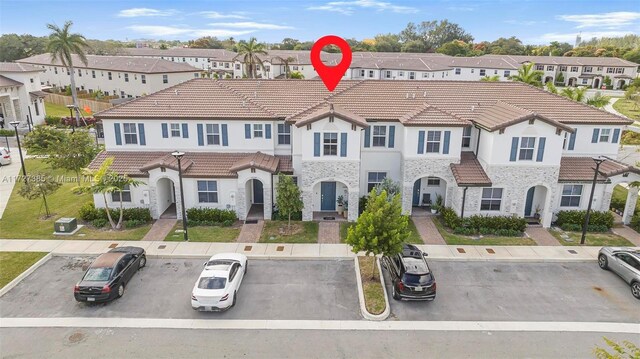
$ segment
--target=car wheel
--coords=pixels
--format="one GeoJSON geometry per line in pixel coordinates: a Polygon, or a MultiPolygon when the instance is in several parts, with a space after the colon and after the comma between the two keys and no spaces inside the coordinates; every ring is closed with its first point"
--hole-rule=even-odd
{"type": "Polygon", "coordinates": [[[143,254],[139,262],[139,269],[140,269],[144,267],[145,267],[146,263],[146,256],[144,255],[143,254]]]}
{"type": "Polygon", "coordinates": [[[393,299],[398,300],[402,299],[401,298],[396,291],[395,286],[392,289],[392,295],[393,299]]]}
{"type": "Polygon", "coordinates": [[[234,307],[236,303],[237,292],[234,292],[233,300],[232,305],[232,307],[234,307]]]}
{"type": "Polygon", "coordinates": [[[634,282],[631,284],[631,288],[632,294],[635,298],[640,299],[640,282],[634,282]]]}
{"type": "Polygon", "coordinates": [[[608,261],[605,255],[604,254],[600,254],[598,257],[598,264],[601,269],[606,270],[608,267],[608,261]]]}
{"type": "Polygon", "coordinates": [[[117,290],[117,293],[118,297],[122,297],[125,291],[125,288],[124,284],[120,284],[117,290]]]}

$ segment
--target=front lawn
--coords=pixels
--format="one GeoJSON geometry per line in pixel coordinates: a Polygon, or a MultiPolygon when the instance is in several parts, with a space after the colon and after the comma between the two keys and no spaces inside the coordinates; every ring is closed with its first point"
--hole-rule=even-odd
{"type": "Polygon", "coordinates": [[[46,197],[52,216],[46,219],[42,217],[45,215],[42,199],[28,200],[18,194],[18,190],[24,184],[21,180],[17,182],[12,192],[6,209],[0,222],[0,234],[1,238],[30,239],[62,239],[66,240],[81,239],[118,240],[140,240],[148,232],[150,224],[136,228],[117,231],[93,228],[92,226],[86,226],[72,236],[54,236],[53,233],[55,220],[64,217],[78,217],[78,209],[84,204],[93,200],[91,194],[83,194],[79,195],[72,193],[71,189],[77,186],[75,174],[61,170],[53,170],[41,159],[25,159],[25,165],[28,175],[38,172],[52,175],[64,184],[53,194],[46,197]]]}
{"type": "Polygon", "coordinates": [[[516,245],[529,246],[533,246],[537,245],[533,239],[526,237],[512,237],[490,236],[484,236],[480,238],[455,234],[446,229],[439,218],[434,218],[433,222],[448,245],[481,245],[486,246],[490,245],[505,246],[512,246],[516,245]]]}
{"type": "MultiPolygon", "coordinates": [[[[424,242],[420,236],[414,223],[412,220],[409,220],[409,225],[410,235],[406,243],[415,244],[424,244],[424,242]]],[[[348,228],[355,226],[356,223],[352,222],[340,222],[340,239],[341,243],[346,243],[346,240],[348,232],[348,228]]]]}
{"type": "MultiPolygon", "coordinates": [[[[232,242],[236,241],[242,227],[234,226],[229,227],[211,226],[196,226],[188,228],[188,238],[190,242],[232,242]]],[[[182,224],[180,220],[174,227],[164,240],[167,241],[184,241],[184,235],[182,231],[182,224]]]]}
{"type": "Polygon", "coordinates": [[[640,120],[640,107],[636,107],[633,101],[628,100],[623,98],[621,98],[614,103],[613,106],[614,109],[619,112],[631,119],[636,120],[640,120]]]}
{"type": "MultiPolygon", "coordinates": [[[[613,246],[632,247],[634,245],[624,238],[612,233],[590,233],[588,232],[586,236],[585,243],[586,246],[613,246]]],[[[552,230],[548,231],[564,246],[579,246],[582,232],[570,232],[552,230]],[[570,240],[568,240],[562,236],[563,233],[567,235],[570,240]]]]}
{"type": "Polygon", "coordinates": [[[309,221],[310,222],[292,221],[291,224],[291,234],[285,234],[288,222],[286,221],[265,221],[263,230],[260,238],[260,242],[265,243],[317,243],[318,237],[318,223],[309,221]]]}
{"type": "Polygon", "coordinates": [[[376,256],[359,256],[358,261],[363,288],[363,292],[366,306],[368,312],[375,315],[380,314],[385,310],[386,304],[384,293],[380,279],[380,273],[376,264],[376,256]],[[374,276],[372,279],[372,272],[374,272],[374,276]]]}
{"type": "MultiPolygon", "coordinates": [[[[45,112],[47,116],[60,117],[69,117],[70,113],[69,109],[64,105],[60,105],[48,102],[45,102],[45,112]]],[[[83,115],[83,116],[87,117],[92,116],[87,113],[81,108],[80,107],[80,111],[83,115]]]]}
{"type": "Polygon", "coordinates": [[[0,252],[0,288],[3,287],[47,254],[46,252],[0,252]]]}

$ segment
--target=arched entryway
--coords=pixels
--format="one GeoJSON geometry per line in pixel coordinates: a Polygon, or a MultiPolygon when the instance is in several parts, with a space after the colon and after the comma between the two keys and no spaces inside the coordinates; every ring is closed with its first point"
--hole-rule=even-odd
{"type": "Polygon", "coordinates": [[[617,87],[615,88],[620,89],[621,89],[625,86],[626,82],[625,80],[618,80],[617,83],[617,87]]]}
{"type": "Polygon", "coordinates": [[[429,214],[427,213],[435,212],[435,206],[439,201],[443,206],[446,202],[447,181],[441,178],[433,176],[425,176],[418,179],[414,182],[412,196],[412,215],[429,214]]]}
{"type": "Polygon", "coordinates": [[[260,220],[264,219],[264,207],[265,201],[264,186],[263,182],[257,179],[249,179],[245,184],[245,195],[246,207],[248,210],[246,220],[260,220]]]}
{"type": "Polygon", "coordinates": [[[636,210],[636,206],[638,197],[638,187],[631,187],[630,185],[631,181],[620,181],[613,188],[610,205],[610,207],[615,213],[622,217],[616,217],[616,222],[621,222],[625,224],[629,224],[636,210]]]}
{"type": "Polygon", "coordinates": [[[600,86],[600,78],[595,78],[593,84],[593,88],[594,88],[598,89],[600,86]]]}
{"type": "Polygon", "coordinates": [[[545,76],[544,82],[545,84],[549,82],[553,84],[554,78],[551,76],[547,76],[546,78],[545,76]]]}
{"type": "Polygon", "coordinates": [[[576,86],[577,80],[575,77],[570,77],[572,78],[569,78],[567,86],[574,87],[576,86]]]}
{"type": "Polygon", "coordinates": [[[337,220],[341,219],[346,220],[348,213],[351,209],[350,207],[357,208],[357,205],[352,207],[349,203],[349,193],[348,186],[343,182],[332,180],[325,180],[316,183],[313,187],[313,206],[314,212],[313,214],[314,220],[325,220],[332,217],[337,220]]]}
{"type": "Polygon", "coordinates": [[[530,187],[527,192],[525,197],[524,216],[529,222],[541,222],[545,212],[545,208],[547,200],[547,187],[539,185],[530,187]]]}
{"type": "Polygon", "coordinates": [[[177,218],[176,203],[176,197],[175,184],[171,179],[167,178],[160,178],[157,182],[156,186],[157,200],[157,207],[160,218],[177,218]]]}

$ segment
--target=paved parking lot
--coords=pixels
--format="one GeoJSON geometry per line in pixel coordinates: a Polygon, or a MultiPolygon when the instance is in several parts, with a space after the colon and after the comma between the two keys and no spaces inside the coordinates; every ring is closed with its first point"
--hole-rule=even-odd
{"type": "Polygon", "coordinates": [[[54,257],[0,299],[0,317],[81,317],[182,318],[265,319],[304,319],[341,320],[361,318],[358,301],[354,265],[353,260],[329,260],[307,261],[281,260],[250,260],[247,273],[242,284],[235,307],[223,313],[203,313],[194,311],[190,304],[191,291],[205,259],[149,259],[146,267],[133,276],[123,297],[106,304],[95,304],[77,303],[73,297],[73,287],[84,273],[83,268],[94,258],[86,257],[54,257]]]}
{"type": "MultiPolygon", "coordinates": [[[[614,273],[601,270],[595,262],[585,263],[535,263],[438,261],[430,260],[429,264],[436,277],[437,287],[437,298],[432,302],[419,302],[395,301],[390,296],[391,312],[390,320],[517,321],[567,321],[640,322],[640,301],[632,296],[628,285],[614,273]]],[[[391,287],[388,275],[385,274],[388,294],[391,295],[391,287]]]]}

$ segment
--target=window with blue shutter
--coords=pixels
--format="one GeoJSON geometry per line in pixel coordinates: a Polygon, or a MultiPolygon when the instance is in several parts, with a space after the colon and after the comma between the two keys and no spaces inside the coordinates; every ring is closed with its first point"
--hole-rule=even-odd
{"type": "Polygon", "coordinates": [[[618,143],[619,138],[620,134],[620,129],[614,129],[612,140],[612,143],[618,143]]]}
{"type": "Polygon", "coordinates": [[[517,154],[518,148],[519,138],[517,137],[513,137],[512,140],[511,148],[510,159],[511,162],[515,162],[517,158],[517,154]]]}
{"type": "Polygon", "coordinates": [[[364,142],[364,146],[365,148],[369,148],[370,147],[371,135],[371,129],[372,128],[368,127],[366,129],[365,127],[365,132],[364,137],[365,135],[364,142]]]}
{"type": "Polygon", "coordinates": [[[577,133],[577,128],[576,130],[575,128],[573,133],[571,133],[569,140],[568,150],[574,150],[575,146],[575,142],[577,133]]]}
{"type": "Polygon", "coordinates": [[[320,155],[320,133],[316,132],[315,134],[314,132],[314,157],[319,157],[320,155]]]}
{"type": "Polygon", "coordinates": [[[340,156],[342,157],[346,157],[347,155],[347,133],[341,133],[340,150],[340,156]]]}
{"type": "Polygon", "coordinates": [[[221,125],[222,129],[222,145],[224,146],[228,146],[228,133],[227,124],[223,124],[221,125]]]}
{"type": "Polygon", "coordinates": [[[544,153],[545,147],[546,138],[544,137],[540,137],[538,147],[536,161],[538,162],[542,162],[543,160],[544,153]]]}
{"type": "Polygon", "coordinates": [[[168,125],[167,123],[163,123],[161,124],[162,128],[162,137],[164,138],[168,138],[168,125]]]}
{"type": "Polygon", "coordinates": [[[197,124],[197,130],[198,146],[204,146],[204,135],[203,124],[197,124]]]}
{"type": "Polygon", "coordinates": [[[250,139],[251,137],[251,124],[245,124],[245,137],[246,139],[250,139]]]}
{"type": "Polygon", "coordinates": [[[596,143],[598,142],[599,134],[600,130],[597,128],[596,127],[593,131],[592,138],[592,143],[596,143]]]}
{"type": "Polygon", "coordinates": [[[122,137],[121,132],[120,123],[114,123],[114,128],[116,145],[122,145],[122,137]]]}
{"type": "Polygon", "coordinates": [[[425,131],[419,131],[417,153],[419,154],[423,154],[424,152],[424,151],[425,131]]]}
{"type": "Polygon", "coordinates": [[[265,138],[267,139],[271,139],[272,134],[271,131],[271,124],[266,124],[265,127],[265,138]]]}
{"type": "Polygon", "coordinates": [[[145,129],[144,124],[145,123],[138,123],[139,137],[139,144],[142,145],[146,145],[145,129]]]}
{"type": "Polygon", "coordinates": [[[389,134],[388,147],[390,148],[394,148],[395,138],[395,126],[389,126],[389,134]]]}
{"type": "Polygon", "coordinates": [[[182,123],[182,137],[185,138],[189,138],[188,129],[188,124],[186,123],[182,123]]]}
{"type": "Polygon", "coordinates": [[[444,131],[443,153],[444,154],[449,154],[449,148],[451,131],[444,131]]]}

